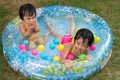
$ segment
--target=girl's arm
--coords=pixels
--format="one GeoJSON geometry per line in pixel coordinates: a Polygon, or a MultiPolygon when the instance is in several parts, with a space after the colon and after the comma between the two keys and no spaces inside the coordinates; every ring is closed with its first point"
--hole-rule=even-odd
{"type": "Polygon", "coordinates": [[[40,27],[36,19],[36,22],[34,30],[37,32],[41,31],[40,30],[40,27]]]}
{"type": "Polygon", "coordinates": [[[58,33],[56,33],[53,27],[48,23],[46,23],[46,24],[48,28],[55,37],[59,39],[62,39],[62,35],[61,37],[58,33]]]}
{"type": "Polygon", "coordinates": [[[19,26],[21,32],[23,36],[23,37],[28,38],[32,33],[30,29],[27,29],[27,31],[25,30],[23,24],[21,22],[19,26]]]}
{"type": "Polygon", "coordinates": [[[64,53],[62,57],[62,59],[66,59],[68,54],[71,52],[73,44],[72,43],[68,43],[64,45],[65,47],[64,53]]]}
{"type": "Polygon", "coordinates": [[[62,57],[61,60],[61,62],[65,64],[66,68],[71,69],[72,67],[73,61],[72,61],[69,59],[67,59],[67,55],[71,52],[73,44],[72,46],[72,44],[68,44],[64,47],[67,48],[63,51],[65,52],[62,57]]]}

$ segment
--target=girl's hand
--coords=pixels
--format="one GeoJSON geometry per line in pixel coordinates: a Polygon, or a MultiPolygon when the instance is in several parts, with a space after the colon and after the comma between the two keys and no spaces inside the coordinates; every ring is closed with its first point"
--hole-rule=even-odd
{"type": "Polygon", "coordinates": [[[28,26],[28,29],[33,30],[34,28],[34,26],[28,26]]]}
{"type": "Polygon", "coordinates": [[[92,55],[87,55],[87,60],[90,61],[93,59],[92,55]]]}

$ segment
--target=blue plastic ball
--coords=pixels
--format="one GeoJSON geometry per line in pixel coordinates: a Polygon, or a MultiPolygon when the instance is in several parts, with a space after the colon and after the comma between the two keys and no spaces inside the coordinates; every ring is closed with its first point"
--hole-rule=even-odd
{"type": "Polygon", "coordinates": [[[54,44],[50,44],[49,47],[52,51],[53,50],[55,49],[55,45],[54,44]]]}
{"type": "Polygon", "coordinates": [[[47,58],[47,54],[43,53],[40,55],[41,59],[46,60],[47,58]]]}
{"type": "Polygon", "coordinates": [[[29,41],[28,40],[24,40],[23,43],[24,44],[27,46],[29,45],[29,41]]]}
{"type": "Polygon", "coordinates": [[[49,56],[48,55],[47,60],[52,61],[53,59],[53,57],[49,56]]]}
{"type": "Polygon", "coordinates": [[[60,40],[58,39],[54,39],[53,42],[56,46],[57,45],[60,43],[60,40]]]}

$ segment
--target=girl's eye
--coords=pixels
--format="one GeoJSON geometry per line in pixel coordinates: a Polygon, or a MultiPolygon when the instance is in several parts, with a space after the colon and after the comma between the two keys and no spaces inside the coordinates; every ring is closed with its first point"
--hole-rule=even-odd
{"type": "Polygon", "coordinates": [[[79,42],[77,42],[78,45],[83,45],[79,42]]]}
{"type": "Polygon", "coordinates": [[[27,19],[30,20],[30,18],[27,19]]]}

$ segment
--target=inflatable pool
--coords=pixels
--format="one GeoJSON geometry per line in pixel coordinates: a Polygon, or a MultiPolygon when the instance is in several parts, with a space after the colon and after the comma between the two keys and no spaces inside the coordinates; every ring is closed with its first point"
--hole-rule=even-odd
{"type": "Polygon", "coordinates": [[[31,54],[33,53],[29,50],[25,51],[21,51],[19,47],[22,43],[27,43],[21,34],[19,30],[18,24],[21,22],[20,18],[18,17],[11,21],[5,28],[2,34],[2,38],[3,52],[6,59],[9,64],[14,70],[27,77],[31,79],[54,80],[82,80],[88,78],[92,75],[101,70],[106,64],[111,56],[111,51],[113,40],[112,32],[109,26],[103,19],[96,15],[84,9],[71,7],[67,6],[49,6],[51,7],[47,7],[37,8],[37,16],[38,22],[41,27],[40,32],[41,36],[45,36],[43,35],[50,30],[46,27],[46,21],[50,23],[58,33],[58,34],[62,35],[69,34],[70,23],[69,19],[64,16],[72,15],[75,17],[76,29],[76,30],[80,28],[87,28],[93,32],[94,34],[94,44],[96,48],[95,50],[90,50],[90,48],[88,49],[88,53],[94,57],[91,61],[84,59],[83,60],[79,59],[74,60],[73,66],[72,69],[67,69],[64,64],[63,64],[59,62],[60,56],[60,52],[58,49],[60,42],[60,41],[56,39],[53,35],[50,35],[49,39],[44,48],[45,49],[37,50],[39,49],[37,46],[36,50],[38,51],[38,54],[34,55],[31,54]]]}

